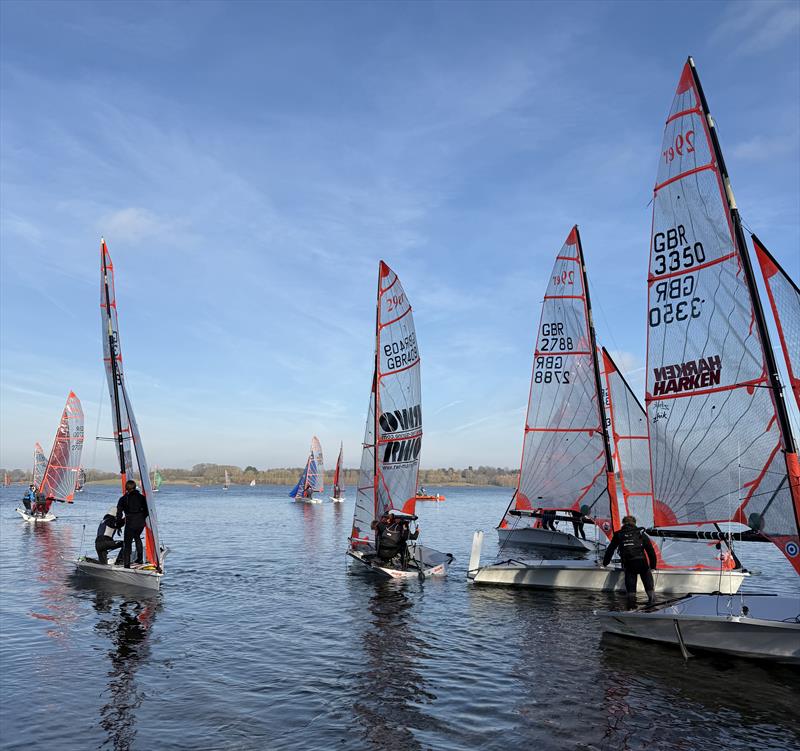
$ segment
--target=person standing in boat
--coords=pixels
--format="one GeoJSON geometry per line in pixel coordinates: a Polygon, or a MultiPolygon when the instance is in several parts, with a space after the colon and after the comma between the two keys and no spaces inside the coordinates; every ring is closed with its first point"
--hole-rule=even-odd
{"type": "Polygon", "coordinates": [[[557,531],[555,523],[556,515],[556,511],[552,509],[548,509],[543,511],[542,516],[542,526],[544,529],[548,529],[552,531],[557,531]]]}
{"type": "Polygon", "coordinates": [[[122,555],[124,568],[130,568],[130,563],[132,543],[135,542],[136,548],[136,563],[143,564],[143,548],[141,535],[145,527],[145,522],[148,515],[147,499],[138,491],[135,480],[128,480],[125,485],[126,492],[117,502],[116,519],[117,527],[122,526],[124,518],[124,530],[122,555]]]}
{"type": "Polygon", "coordinates": [[[120,529],[116,517],[116,507],[112,506],[104,516],[98,528],[95,541],[95,547],[98,559],[101,564],[108,564],[108,551],[121,548],[123,545],[123,541],[113,539],[120,529]]]}
{"type": "Polygon", "coordinates": [[[586,521],[586,517],[580,511],[574,510],[571,513],[574,536],[585,540],[587,539],[584,527],[586,521]]]}
{"type": "Polygon", "coordinates": [[[376,534],[376,551],[379,558],[384,562],[388,563],[400,553],[405,545],[403,538],[404,531],[402,522],[398,521],[390,509],[388,513],[381,517],[380,521],[373,521],[371,525],[376,534]]]}
{"type": "Polygon", "coordinates": [[[657,555],[653,544],[642,528],[636,527],[636,518],[630,515],[623,517],[622,526],[613,536],[606,550],[603,561],[603,566],[608,566],[615,551],[619,548],[619,553],[625,575],[625,585],[629,609],[634,609],[636,605],[636,591],[638,578],[641,577],[648,599],[648,604],[652,604],[655,600],[654,593],[654,582],[651,570],[657,568],[657,555]]]}
{"type": "Polygon", "coordinates": [[[404,519],[400,522],[402,526],[401,539],[402,546],[400,551],[401,561],[401,569],[406,570],[409,559],[410,550],[407,544],[409,540],[416,540],[419,536],[420,531],[418,523],[412,533],[410,529],[410,523],[408,519],[404,519]]]}
{"type": "Polygon", "coordinates": [[[28,489],[23,496],[22,501],[24,506],[29,515],[32,511],[33,505],[36,501],[36,491],[35,487],[32,483],[28,489]]]}

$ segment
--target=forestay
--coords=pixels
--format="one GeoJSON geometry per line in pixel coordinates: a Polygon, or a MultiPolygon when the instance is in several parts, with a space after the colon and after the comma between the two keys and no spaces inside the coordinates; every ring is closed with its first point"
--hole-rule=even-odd
{"type": "Polygon", "coordinates": [[[146,497],[149,515],[146,521],[145,537],[147,561],[158,568],[161,564],[162,550],[159,536],[155,496],[152,490],[144,450],[126,387],[120,341],[115,294],[113,265],[104,239],[101,243],[101,328],[104,351],[104,361],[110,395],[114,437],[116,443],[123,489],[126,481],[132,479],[137,482],[141,491],[146,497]]]}
{"type": "Polygon", "coordinates": [[[775,542],[797,566],[797,533],[780,428],[754,306],[744,269],[746,248],[737,246],[731,195],[719,150],[712,140],[712,125],[691,63],[686,63],[666,122],[654,194],[648,289],[648,337],[646,394],[657,527],[733,521],[754,526],[775,542]]]}
{"type": "Polygon", "coordinates": [[[69,502],[73,501],[84,437],[84,418],[81,404],[74,392],[70,392],[58,426],[50,456],[45,469],[41,483],[37,488],[38,492],[49,498],[69,502]]]}
{"type": "Polygon", "coordinates": [[[420,359],[411,306],[398,276],[381,260],[379,268],[376,332],[375,365],[369,405],[351,539],[351,545],[374,544],[374,534],[370,527],[371,523],[391,508],[414,515],[422,432],[420,359]]]}
{"type": "Polygon", "coordinates": [[[790,383],[798,408],[800,408],[800,289],[754,234],[752,238],[762,272],[786,364],[790,383]]]}
{"type": "Polygon", "coordinates": [[[613,526],[608,519],[610,505],[616,505],[616,490],[609,464],[599,391],[599,374],[594,347],[583,260],[578,232],[575,226],[558,254],[546,290],[536,342],[518,488],[500,526],[519,523],[510,513],[512,506],[517,510],[583,510],[598,521],[608,535],[613,526]]]}
{"type": "Polygon", "coordinates": [[[32,477],[32,483],[37,490],[41,487],[48,461],[41,445],[37,442],[35,445],[34,454],[34,459],[32,477]]]}

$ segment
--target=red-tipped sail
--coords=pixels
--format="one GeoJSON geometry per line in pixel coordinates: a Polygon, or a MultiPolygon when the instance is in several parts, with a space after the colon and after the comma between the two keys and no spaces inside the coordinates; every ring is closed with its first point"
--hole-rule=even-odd
{"type": "Polygon", "coordinates": [[[84,437],[83,414],[81,404],[74,392],[70,392],[58,427],[49,459],[45,469],[41,484],[36,490],[46,497],[73,503],[84,437]]]}
{"type": "Polygon", "coordinates": [[[374,544],[374,535],[370,523],[391,508],[414,514],[422,435],[420,361],[411,306],[398,277],[382,260],[379,271],[376,329],[375,368],[369,406],[351,540],[351,545],[374,544]]]}
{"type": "MultiPolygon", "coordinates": [[[[596,520],[607,534],[612,533],[611,508],[616,507],[616,489],[600,399],[601,384],[590,314],[583,257],[577,227],[574,227],[557,255],[545,295],[535,348],[519,482],[512,504],[516,510],[584,510],[596,520]]],[[[510,506],[499,526],[508,527],[510,506]]]]}
{"type": "Polygon", "coordinates": [[[756,236],[752,235],[755,250],[760,265],[777,329],[788,372],[790,384],[797,404],[800,409],[800,289],[772,256],[756,236]]]}
{"type": "Polygon", "coordinates": [[[335,498],[340,498],[342,490],[341,485],[341,477],[343,458],[343,443],[340,443],[340,451],[338,455],[333,480],[333,490],[335,498]]]}
{"type": "Polygon", "coordinates": [[[112,418],[123,489],[127,479],[136,479],[147,501],[149,515],[146,522],[145,536],[147,560],[155,566],[161,566],[162,550],[159,537],[155,497],[151,490],[150,477],[142,444],[125,383],[118,325],[113,266],[105,241],[101,241],[101,327],[104,352],[104,359],[111,402],[112,418]]]}
{"type": "Polygon", "coordinates": [[[787,420],[773,393],[778,388],[768,366],[771,350],[757,295],[725,166],[693,63],[689,60],[683,70],[666,123],[654,193],[648,293],[648,346],[646,399],[650,439],[656,526],[696,525],[732,521],[753,526],[778,545],[800,572],[797,522],[784,453],[793,451],[787,420]]]}

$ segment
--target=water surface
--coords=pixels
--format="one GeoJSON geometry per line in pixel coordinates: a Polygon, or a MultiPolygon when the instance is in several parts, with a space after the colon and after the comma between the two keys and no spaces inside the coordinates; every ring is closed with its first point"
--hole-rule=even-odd
{"type": "MultiPolygon", "coordinates": [[[[157,497],[163,537],[171,550],[161,594],[154,597],[109,591],[71,579],[69,558],[90,547],[103,510],[116,499],[111,487],[91,486],[70,506],[55,506],[60,518],[51,525],[27,525],[12,511],[23,488],[0,489],[0,749],[80,749],[443,749],[784,749],[800,748],[796,717],[800,696],[797,671],[720,658],[696,658],[685,664],[676,650],[602,635],[592,609],[622,602],[613,596],[472,587],[465,577],[473,529],[486,529],[486,559],[496,551],[495,527],[511,492],[497,488],[445,488],[447,502],[418,504],[423,540],[458,557],[448,579],[385,583],[348,572],[344,551],[352,517],[352,488],[346,504],[296,505],[288,502],[288,489],[268,486],[221,488],[165,486],[157,497]]],[[[798,585],[790,567],[770,545],[739,547],[740,557],[764,574],[746,584],[797,595],[798,585]]]]}

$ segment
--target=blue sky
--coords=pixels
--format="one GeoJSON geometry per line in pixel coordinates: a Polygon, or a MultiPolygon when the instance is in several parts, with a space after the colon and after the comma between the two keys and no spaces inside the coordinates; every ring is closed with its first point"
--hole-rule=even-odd
{"type": "Polygon", "coordinates": [[[422,360],[424,429],[423,466],[518,465],[536,324],[552,260],[574,222],[581,226],[600,341],[616,353],[637,390],[643,385],[649,209],[664,121],[686,55],[694,55],[715,118],[742,216],[795,278],[800,277],[800,5],[794,2],[665,3],[45,3],[4,1],[0,6],[2,42],[0,292],[0,466],[28,467],[34,440],[49,447],[66,395],[73,388],[84,403],[87,436],[84,465],[114,468],[110,447],[90,440],[98,433],[110,432],[99,332],[99,237],[105,235],[115,264],[121,333],[129,389],[151,465],[186,466],[206,460],[264,467],[302,464],[312,433],[320,436],[330,465],[343,439],[347,465],[357,466],[370,384],[377,263],[381,257],[397,271],[414,306],[422,360]]]}

